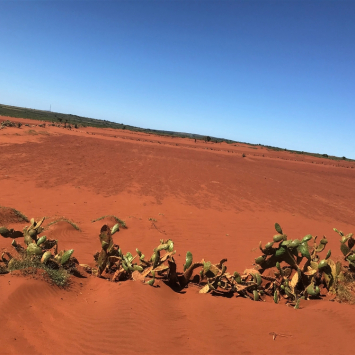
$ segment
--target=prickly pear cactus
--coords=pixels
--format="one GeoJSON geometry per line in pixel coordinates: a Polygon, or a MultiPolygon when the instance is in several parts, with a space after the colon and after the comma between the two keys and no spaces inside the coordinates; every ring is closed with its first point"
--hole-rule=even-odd
{"type": "Polygon", "coordinates": [[[353,237],[353,233],[350,233],[346,235],[341,231],[340,231],[335,228],[333,228],[334,231],[339,234],[341,238],[340,242],[341,244],[340,248],[345,260],[349,263],[348,265],[349,269],[353,272],[355,271],[355,247],[354,249],[355,243],[355,238],[353,237]]]}

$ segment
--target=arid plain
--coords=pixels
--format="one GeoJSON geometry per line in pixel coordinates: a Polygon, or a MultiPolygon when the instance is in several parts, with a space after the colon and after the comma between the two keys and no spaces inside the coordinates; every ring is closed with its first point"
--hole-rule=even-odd
{"type": "MultiPolygon", "coordinates": [[[[162,238],[171,238],[175,244],[177,265],[182,268],[187,250],[198,260],[202,258],[216,262],[225,257],[229,271],[250,269],[259,253],[258,241],[268,242],[274,233],[274,223],[278,222],[290,238],[301,238],[307,234],[327,236],[334,260],[340,258],[339,237],[332,229],[336,227],[348,233],[355,232],[355,162],[337,161],[242,144],[215,143],[137,133],[129,131],[86,127],[71,130],[52,126],[39,127],[37,121],[0,117],[0,121],[7,119],[23,123],[21,128],[10,127],[0,130],[0,205],[15,208],[31,218],[47,217],[44,225],[55,218],[63,216],[72,220],[81,228],[79,232],[66,223],[52,225],[45,233],[48,237],[58,239],[61,248],[75,250],[73,255],[82,263],[94,265],[93,254],[101,248],[98,236],[102,223],[91,221],[103,215],[113,214],[126,221],[128,228],[121,230],[112,237],[122,250],[134,252],[138,246],[147,256],[162,238]]],[[[199,293],[199,288],[192,286],[178,294],[158,280],[158,287],[151,287],[135,281],[112,283],[96,277],[72,278],[70,287],[64,290],[37,279],[22,277],[16,274],[0,275],[0,354],[117,354],[185,354],[334,354],[351,352],[353,347],[353,331],[355,324],[355,306],[322,300],[303,301],[299,310],[271,302],[253,302],[247,299],[220,297],[199,293]]],[[[0,224],[21,230],[27,224],[0,220],[0,224]]],[[[11,240],[0,237],[0,248],[9,248],[11,240]]]]}

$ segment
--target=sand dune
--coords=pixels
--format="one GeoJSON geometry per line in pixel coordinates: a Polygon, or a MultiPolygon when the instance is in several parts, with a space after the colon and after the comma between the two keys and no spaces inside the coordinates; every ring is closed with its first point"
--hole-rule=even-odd
{"type": "MultiPolygon", "coordinates": [[[[8,118],[31,125],[19,128],[7,128],[0,131],[0,205],[15,208],[30,217],[46,217],[44,235],[58,239],[61,248],[73,248],[80,262],[93,265],[93,255],[100,247],[98,235],[102,223],[115,224],[110,218],[95,222],[91,221],[103,215],[114,215],[126,221],[128,229],[122,229],[112,237],[124,251],[134,251],[136,247],[149,255],[161,238],[174,240],[177,251],[176,259],[181,268],[187,250],[191,251],[196,259],[206,258],[213,261],[228,257],[228,269],[242,271],[259,255],[257,248],[259,241],[268,242],[274,233],[273,226],[277,221],[291,238],[299,238],[309,233],[327,237],[334,256],[339,255],[339,236],[331,230],[336,227],[346,232],[355,232],[355,163],[329,160],[240,144],[194,142],[188,139],[163,137],[126,131],[83,128],[72,130],[49,126],[37,127],[35,121],[8,118]],[[81,231],[64,221],[48,226],[50,222],[63,216],[76,223],[81,231]]],[[[160,280],[155,289],[133,281],[113,283],[92,277],[81,279],[73,278],[70,290],[62,290],[52,286],[39,279],[25,278],[15,273],[0,276],[0,354],[55,354],[59,353],[112,354],[118,353],[179,354],[190,352],[194,354],[276,354],[333,354],[352,351],[351,329],[354,325],[355,306],[321,300],[303,302],[302,309],[297,311],[284,305],[198,294],[198,288],[192,287],[181,293],[174,292],[160,280]],[[272,333],[279,334],[274,341],[272,333]]],[[[20,231],[26,224],[0,212],[0,222],[20,231]]],[[[9,248],[10,239],[0,238],[0,248],[9,248]]]]}

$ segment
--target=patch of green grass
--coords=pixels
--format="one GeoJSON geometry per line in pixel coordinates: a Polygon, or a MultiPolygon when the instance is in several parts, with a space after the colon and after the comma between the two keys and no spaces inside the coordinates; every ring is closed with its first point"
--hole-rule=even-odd
{"type": "Polygon", "coordinates": [[[120,227],[125,228],[127,229],[127,225],[126,225],[125,221],[122,220],[117,217],[118,216],[112,215],[105,215],[103,216],[102,216],[96,219],[92,220],[92,223],[98,221],[99,221],[105,218],[109,217],[113,217],[120,226],[120,227]]]}
{"type": "Polygon", "coordinates": [[[70,275],[65,269],[61,268],[55,269],[41,263],[39,259],[36,257],[23,256],[25,257],[18,259],[12,259],[8,266],[8,270],[11,271],[20,270],[23,275],[28,275],[34,277],[38,274],[38,270],[43,270],[43,275],[49,282],[58,286],[62,288],[68,286],[69,282],[70,275]]]}
{"type": "Polygon", "coordinates": [[[64,221],[70,224],[74,228],[79,231],[81,231],[79,227],[76,223],[71,220],[68,219],[64,217],[61,217],[49,223],[47,226],[48,227],[59,222],[64,221]]]}

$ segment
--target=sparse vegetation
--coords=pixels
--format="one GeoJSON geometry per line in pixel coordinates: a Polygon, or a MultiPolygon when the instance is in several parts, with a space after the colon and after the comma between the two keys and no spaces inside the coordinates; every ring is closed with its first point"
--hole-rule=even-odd
{"type": "MultiPolygon", "coordinates": [[[[36,222],[32,217],[30,226],[26,226],[22,232],[14,232],[21,233],[27,246],[26,248],[21,245],[14,239],[11,243],[17,254],[16,258],[6,250],[2,254],[0,263],[1,273],[8,272],[17,270],[21,270],[24,275],[38,275],[38,270],[43,270],[51,282],[61,287],[67,286],[68,281],[71,273],[77,273],[76,267],[79,263],[72,255],[74,251],[73,249],[67,251],[63,250],[58,252],[58,244],[57,240],[51,240],[44,236],[38,236],[45,230],[42,226],[44,220],[44,216],[40,221],[36,222]]],[[[5,237],[8,237],[9,232],[8,228],[0,227],[0,234],[5,237]]]]}
{"type": "Polygon", "coordinates": [[[57,269],[49,267],[41,262],[39,257],[33,256],[29,256],[25,255],[25,256],[18,258],[13,258],[9,264],[8,271],[22,270],[21,271],[24,276],[30,275],[34,277],[38,276],[38,271],[41,270],[43,271],[42,275],[45,279],[48,277],[48,281],[60,287],[64,287],[68,286],[70,275],[66,269],[59,267],[57,269]]]}
{"type": "Polygon", "coordinates": [[[59,217],[61,218],[58,218],[51,222],[47,225],[47,228],[54,224],[58,223],[59,222],[64,221],[68,223],[75,229],[79,231],[80,231],[80,229],[78,225],[76,223],[69,219],[64,217],[59,217]]]}
{"type": "Polygon", "coordinates": [[[21,212],[15,209],[13,209],[14,213],[21,219],[26,222],[30,222],[27,216],[25,215],[21,212]]]}
{"type": "Polygon", "coordinates": [[[337,297],[340,303],[341,302],[348,303],[354,305],[355,303],[355,275],[352,273],[345,273],[343,279],[338,283],[337,292],[337,297]]]}
{"type": "Polygon", "coordinates": [[[20,222],[25,221],[25,222],[29,222],[29,220],[27,216],[25,215],[20,211],[10,207],[0,206],[0,209],[4,210],[8,210],[18,217],[18,221],[20,222]]]}
{"type": "MultiPolygon", "coordinates": [[[[106,225],[102,226],[99,237],[102,249],[94,255],[95,267],[84,264],[79,264],[87,273],[114,281],[139,280],[153,287],[157,280],[164,280],[171,288],[180,291],[192,283],[200,287],[200,293],[207,293],[248,298],[254,301],[265,301],[265,297],[271,297],[276,304],[281,302],[291,305],[298,310],[302,305],[302,300],[329,297],[340,302],[355,303],[355,240],[352,233],[346,234],[334,228],[341,238],[341,251],[348,266],[339,261],[335,262],[330,258],[332,253],[328,250],[325,257],[321,258],[320,254],[325,251],[328,241],[326,237],[319,239],[309,234],[301,239],[289,239],[279,224],[275,223],[276,236],[263,247],[260,241],[259,248],[263,254],[255,259],[254,267],[246,270],[242,273],[227,271],[227,258],[215,263],[203,260],[194,263],[192,252],[188,251],[182,273],[178,271],[174,256],[174,241],[161,239],[149,260],[137,247],[135,256],[129,252],[124,254],[118,245],[113,242],[112,235],[119,231],[119,222],[111,228],[106,225]],[[195,269],[200,269],[198,274],[194,275],[195,269]]],[[[3,252],[0,263],[0,274],[20,269],[24,275],[37,275],[41,269],[52,283],[62,287],[68,284],[70,274],[77,274],[79,262],[72,256],[74,249],[58,252],[58,244],[56,240],[51,240],[39,235],[44,229],[42,225],[44,218],[37,222],[31,219],[31,225],[23,229],[24,241],[27,247],[23,247],[14,239],[12,244],[19,256],[14,258],[8,251],[3,252]]],[[[0,234],[9,238],[9,229],[0,226],[0,234]]],[[[114,216],[117,222],[121,220],[111,214],[99,218],[95,221],[114,216]]]]}
{"type": "MultiPolygon", "coordinates": [[[[287,151],[291,153],[302,154],[317,157],[326,157],[322,154],[303,152],[260,144],[253,144],[245,142],[241,142],[222,138],[213,137],[197,134],[168,131],[141,128],[120,123],[113,122],[74,115],[55,112],[13,106],[0,104],[0,116],[4,116],[37,120],[60,123],[65,122],[65,126],[68,124],[75,127],[93,127],[102,128],[125,129],[132,131],[158,135],[159,136],[167,136],[185,138],[189,138],[207,141],[213,141],[217,143],[224,142],[230,144],[240,143],[249,145],[250,147],[257,146],[264,147],[270,150],[281,151],[287,151]]],[[[328,156],[326,158],[336,160],[355,161],[344,157],[328,156]]]]}
{"type": "Polygon", "coordinates": [[[125,221],[122,220],[117,217],[118,216],[112,215],[106,215],[102,216],[94,220],[92,220],[92,223],[102,220],[105,218],[110,218],[110,217],[115,219],[115,221],[121,226],[119,227],[126,228],[127,228],[125,221]]]}
{"type": "MultiPolygon", "coordinates": [[[[273,241],[266,244],[264,249],[260,241],[259,247],[263,255],[255,259],[256,268],[246,269],[241,275],[237,272],[231,273],[227,272],[226,259],[222,259],[219,263],[214,264],[203,259],[199,262],[193,262],[193,254],[188,251],[186,255],[186,261],[183,272],[179,274],[173,255],[176,253],[172,239],[160,240],[160,244],[154,250],[150,259],[146,259],[144,255],[138,248],[136,256],[129,252],[123,254],[119,246],[113,243],[108,225],[103,226],[100,233],[101,250],[93,256],[98,267],[92,268],[87,265],[83,265],[87,272],[100,277],[104,275],[112,281],[122,281],[130,279],[141,280],[153,287],[156,279],[163,279],[174,289],[181,290],[191,282],[201,286],[200,293],[227,294],[251,299],[255,301],[265,300],[265,297],[272,297],[275,303],[284,302],[291,305],[296,309],[300,308],[302,299],[309,299],[320,298],[326,294],[335,295],[339,301],[346,300],[352,303],[353,297],[354,278],[352,266],[355,250],[346,250],[342,247],[345,260],[349,262],[349,267],[344,266],[339,262],[335,263],[330,259],[331,251],[329,250],[324,259],[320,260],[319,253],[325,250],[327,240],[324,236],[317,244],[317,238],[307,234],[302,240],[289,240],[282,230],[281,226],[276,223],[275,228],[278,234],[273,237],[273,241]],[[197,268],[201,269],[199,275],[193,276],[193,271],[197,268]],[[270,268],[273,272],[265,273],[270,268]],[[161,255],[164,250],[165,254],[161,255]]],[[[341,240],[352,248],[355,244],[351,233],[341,240]]]]}

